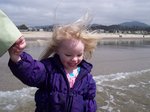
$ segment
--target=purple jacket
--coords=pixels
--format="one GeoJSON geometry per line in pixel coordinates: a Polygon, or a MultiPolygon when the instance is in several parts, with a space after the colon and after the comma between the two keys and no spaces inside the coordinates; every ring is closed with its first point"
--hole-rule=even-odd
{"type": "Polygon", "coordinates": [[[24,52],[21,55],[22,60],[17,63],[13,63],[10,59],[9,64],[8,64],[13,74],[22,81],[26,85],[39,88],[36,93],[35,95],[36,107],[36,112],[96,112],[96,101],[94,100],[96,93],[96,84],[92,77],[90,73],[92,68],[92,65],[84,60],[79,64],[79,65],[81,69],[79,74],[73,87],[74,88],[70,88],[68,80],[62,64],[60,61],[59,57],[56,53],[53,57],[40,61],[34,60],[30,55],[24,52]]]}

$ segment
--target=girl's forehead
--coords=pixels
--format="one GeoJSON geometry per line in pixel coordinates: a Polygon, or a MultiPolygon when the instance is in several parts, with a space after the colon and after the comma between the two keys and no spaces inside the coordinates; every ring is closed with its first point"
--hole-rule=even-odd
{"type": "Polygon", "coordinates": [[[68,49],[69,48],[73,48],[77,47],[84,48],[84,45],[82,41],[81,40],[73,39],[65,39],[67,40],[62,40],[61,44],[60,42],[60,47],[64,47],[68,49]]]}
{"type": "Polygon", "coordinates": [[[62,45],[68,45],[66,46],[70,45],[73,46],[71,45],[83,44],[81,40],[73,39],[64,39],[66,40],[62,40],[61,44],[62,42],[62,45]]]}

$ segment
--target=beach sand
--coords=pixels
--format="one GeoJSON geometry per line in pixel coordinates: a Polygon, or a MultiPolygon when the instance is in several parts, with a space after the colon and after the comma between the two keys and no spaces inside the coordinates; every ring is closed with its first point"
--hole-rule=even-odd
{"type": "Polygon", "coordinates": [[[51,37],[52,33],[50,32],[41,31],[37,32],[32,32],[28,31],[30,32],[20,32],[27,38],[33,38],[37,37],[37,38],[41,37],[45,37],[46,38],[51,37]]]}
{"type": "MultiPolygon", "coordinates": [[[[99,37],[97,38],[103,39],[110,38],[114,39],[112,38],[144,38],[142,37],[146,38],[150,38],[150,35],[136,34],[127,34],[113,33],[99,33],[99,37]]],[[[50,38],[52,36],[52,32],[41,31],[37,32],[32,32],[28,31],[30,32],[21,32],[25,37],[25,38],[29,39],[27,38],[50,38]]]]}
{"type": "MultiPolygon", "coordinates": [[[[150,44],[150,35],[134,34],[127,34],[111,33],[99,33],[97,36],[98,41],[98,45],[133,45],[131,46],[141,45],[147,43],[145,44],[150,44]]],[[[48,43],[50,39],[52,36],[52,32],[38,31],[40,32],[22,32],[22,33],[27,41],[29,46],[33,44],[39,45],[42,46],[48,43]]]]}
{"type": "MultiPolygon", "coordinates": [[[[141,44],[150,43],[150,35],[136,34],[127,34],[111,33],[99,33],[97,36],[98,41],[98,45],[116,45],[123,44],[125,45],[132,44],[133,46],[137,44],[141,44]]],[[[52,32],[38,31],[40,32],[22,32],[22,33],[27,41],[28,41],[28,45],[33,44],[33,43],[37,44],[41,46],[45,45],[52,36],[52,32]]]]}

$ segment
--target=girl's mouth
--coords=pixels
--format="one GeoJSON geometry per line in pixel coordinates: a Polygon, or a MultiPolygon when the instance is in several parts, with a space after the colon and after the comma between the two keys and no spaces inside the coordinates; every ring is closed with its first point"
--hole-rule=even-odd
{"type": "Polygon", "coordinates": [[[68,65],[71,67],[76,67],[77,65],[77,63],[69,63],[68,65]]]}

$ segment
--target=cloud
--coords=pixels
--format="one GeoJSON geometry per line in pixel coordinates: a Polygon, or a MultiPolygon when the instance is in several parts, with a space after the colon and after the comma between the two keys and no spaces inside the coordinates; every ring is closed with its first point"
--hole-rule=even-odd
{"type": "Polygon", "coordinates": [[[85,14],[86,11],[89,11],[94,16],[93,23],[95,23],[107,25],[114,24],[118,24],[122,22],[136,20],[136,21],[140,21],[146,23],[150,25],[150,16],[149,14],[150,10],[149,5],[150,7],[150,1],[148,0],[125,0],[127,1],[121,0],[29,0],[31,1],[23,0],[1,0],[0,2],[0,6],[3,11],[18,25],[20,24],[35,25],[46,25],[60,23],[67,23],[72,22],[78,19],[85,14]]]}

